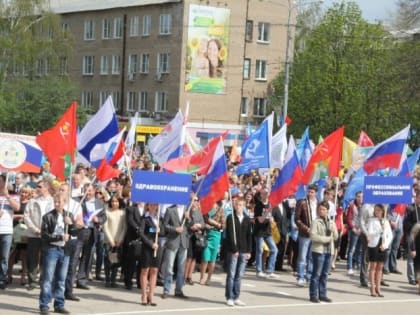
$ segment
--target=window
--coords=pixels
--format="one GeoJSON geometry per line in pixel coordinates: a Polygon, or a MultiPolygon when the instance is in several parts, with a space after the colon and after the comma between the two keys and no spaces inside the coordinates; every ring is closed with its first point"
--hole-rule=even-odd
{"type": "Polygon", "coordinates": [[[83,72],[82,70],[83,75],[93,75],[94,73],[94,56],[84,56],[83,59],[83,72]]]}
{"type": "Polygon", "coordinates": [[[113,55],[112,58],[112,74],[120,74],[121,66],[121,60],[120,55],[113,55]]]}
{"type": "Polygon", "coordinates": [[[67,23],[62,23],[62,29],[63,33],[67,33],[69,30],[69,24],[67,23]]]}
{"type": "Polygon", "coordinates": [[[248,20],[246,21],[246,25],[245,40],[248,41],[252,41],[253,37],[253,22],[252,20],[248,20]]]}
{"type": "Polygon", "coordinates": [[[141,57],[141,64],[140,73],[148,73],[149,71],[149,61],[150,57],[149,54],[142,54],[141,57]]]}
{"type": "Polygon", "coordinates": [[[168,103],[167,97],[167,93],[165,92],[158,92],[160,91],[156,92],[155,103],[155,112],[163,112],[167,111],[167,101],[168,103]]]}
{"type": "Polygon", "coordinates": [[[81,103],[82,107],[89,108],[91,108],[93,104],[93,92],[91,91],[82,91],[81,99],[81,103]]]}
{"type": "Polygon", "coordinates": [[[25,62],[23,65],[22,70],[22,75],[24,76],[28,76],[29,71],[29,67],[28,63],[25,62]]]}
{"type": "Polygon", "coordinates": [[[269,42],[270,38],[270,23],[265,23],[262,22],[258,23],[258,41],[261,42],[269,42]]]}
{"type": "Polygon", "coordinates": [[[151,31],[151,16],[147,15],[143,16],[143,29],[142,36],[149,36],[151,31]]]}
{"type": "Polygon", "coordinates": [[[112,92],[112,98],[114,106],[115,109],[118,110],[121,108],[120,99],[120,93],[119,91],[116,91],[112,92]]]}
{"type": "Polygon", "coordinates": [[[100,75],[107,75],[109,72],[109,56],[101,56],[100,75]]]}
{"type": "Polygon", "coordinates": [[[246,117],[248,116],[248,98],[246,97],[242,97],[241,101],[241,105],[240,112],[241,116],[246,117]]]}
{"type": "Polygon", "coordinates": [[[127,111],[131,112],[135,112],[136,110],[135,106],[136,104],[136,95],[137,93],[132,91],[128,91],[130,92],[127,92],[127,111]]]}
{"type": "Polygon", "coordinates": [[[14,60],[13,65],[12,71],[14,76],[18,76],[20,74],[19,71],[20,73],[20,68],[18,63],[15,61],[14,60]]]}
{"type": "Polygon", "coordinates": [[[122,21],[120,17],[116,17],[115,19],[114,17],[114,32],[113,37],[117,39],[122,37],[122,21]]]}
{"type": "Polygon", "coordinates": [[[131,74],[135,74],[137,71],[137,54],[130,54],[128,60],[128,73],[131,74]]]}
{"type": "Polygon", "coordinates": [[[250,59],[244,59],[243,72],[243,78],[245,79],[249,79],[250,77],[250,67],[251,63],[250,59]]]}
{"type": "Polygon", "coordinates": [[[99,107],[103,105],[110,94],[110,92],[108,91],[100,91],[99,94],[99,107]]]}
{"type": "Polygon", "coordinates": [[[86,20],[84,23],[84,39],[87,40],[94,40],[94,37],[95,25],[93,20],[86,20]]]}
{"type": "Polygon", "coordinates": [[[157,73],[161,74],[162,73],[169,73],[169,53],[159,53],[158,56],[158,69],[157,73]]]}
{"type": "Polygon", "coordinates": [[[59,70],[61,75],[67,75],[68,73],[68,57],[64,56],[65,57],[60,57],[59,64],[59,70]]]}
{"type": "Polygon", "coordinates": [[[45,75],[49,75],[51,70],[51,62],[49,58],[47,58],[46,60],[45,58],[44,65],[45,75]]]}
{"type": "Polygon", "coordinates": [[[267,61],[263,60],[256,60],[255,79],[258,80],[267,80],[267,61]]]}
{"type": "Polygon", "coordinates": [[[111,21],[108,19],[103,19],[102,24],[102,39],[109,39],[111,36],[111,21]]]}
{"type": "Polygon", "coordinates": [[[169,14],[162,14],[160,15],[159,24],[159,34],[162,35],[166,35],[171,34],[171,15],[169,14]]]}
{"type": "Polygon", "coordinates": [[[139,110],[142,111],[147,111],[147,105],[148,93],[144,91],[140,91],[142,92],[139,92],[139,110]]]}
{"type": "Polygon", "coordinates": [[[50,41],[51,39],[52,41],[54,34],[52,26],[48,26],[47,31],[47,37],[50,41]]]}
{"type": "Polygon", "coordinates": [[[41,76],[43,71],[43,61],[42,59],[38,59],[36,62],[35,69],[35,75],[37,76],[41,76]]]}
{"type": "Polygon", "coordinates": [[[130,18],[130,33],[129,33],[131,37],[134,37],[139,35],[139,18],[138,16],[134,16],[130,18]]]}
{"type": "Polygon", "coordinates": [[[266,104],[267,102],[265,98],[254,98],[254,113],[253,113],[255,117],[265,117],[266,111],[266,104]]]}

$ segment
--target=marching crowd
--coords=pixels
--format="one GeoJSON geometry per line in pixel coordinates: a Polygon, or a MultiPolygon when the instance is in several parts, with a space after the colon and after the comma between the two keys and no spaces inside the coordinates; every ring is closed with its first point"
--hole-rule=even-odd
{"type": "MultiPolygon", "coordinates": [[[[171,298],[172,286],[176,298],[188,299],[183,290],[184,285],[211,285],[216,263],[220,261],[226,274],[225,297],[227,306],[244,306],[244,302],[240,300],[241,280],[246,268],[255,268],[256,277],[279,279],[279,271],[285,271],[287,263],[296,276],[297,287],[309,287],[309,300],[314,303],[331,302],[327,287],[328,277],[335,269],[337,260],[346,259],[347,274],[351,276],[360,271],[360,286],[369,288],[371,297],[383,297],[380,287],[389,285],[384,281],[384,273],[402,273],[397,267],[397,259],[401,256],[407,257],[407,282],[415,286],[420,279],[420,184],[413,184],[413,202],[403,213],[396,208],[363,203],[363,192],[357,192],[349,206],[344,207],[342,201],[346,185],[329,180],[322,193],[322,199],[316,185],[308,185],[306,197],[298,200],[292,195],[277,205],[271,205],[268,198],[273,174],[261,174],[254,172],[248,175],[237,176],[231,166],[229,173],[230,188],[223,199],[216,203],[211,211],[203,215],[200,209],[200,200],[193,193],[190,206],[136,203],[131,201],[131,180],[125,173],[103,185],[94,181],[94,170],[79,164],[69,182],[58,182],[47,175],[17,173],[12,185],[7,182],[8,175],[0,174],[0,288],[4,289],[16,279],[13,272],[15,263],[21,262],[20,284],[32,291],[40,286],[39,307],[41,314],[49,314],[49,305],[53,299],[55,313],[69,314],[65,307],[65,300],[79,301],[73,289],[88,290],[91,278],[104,282],[105,287],[113,288],[118,286],[117,281],[122,279],[127,290],[132,290],[134,285],[141,289],[141,305],[157,306],[155,290],[157,284],[163,286],[161,298],[171,298]],[[195,270],[199,270],[199,281],[193,281],[195,270]]],[[[147,163],[138,167],[152,171],[147,163]]]]}

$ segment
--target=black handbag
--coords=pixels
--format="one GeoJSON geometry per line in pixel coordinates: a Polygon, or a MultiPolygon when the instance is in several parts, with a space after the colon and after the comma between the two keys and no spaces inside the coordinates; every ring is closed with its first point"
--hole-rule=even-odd
{"type": "Polygon", "coordinates": [[[130,242],[131,249],[133,253],[133,256],[137,259],[141,258],[142,250],[142,246],[143,244],[141,240],[139,239],[137,239],[130,242]]]}
{"type": "Polygon", "coordinates": [[[206,236],[204,232],[200,233],[196,232],[195,234],[194,232],[195,241],[195,245],[196,249],[204,249],[207,245],[207,241],[206,236]]]}

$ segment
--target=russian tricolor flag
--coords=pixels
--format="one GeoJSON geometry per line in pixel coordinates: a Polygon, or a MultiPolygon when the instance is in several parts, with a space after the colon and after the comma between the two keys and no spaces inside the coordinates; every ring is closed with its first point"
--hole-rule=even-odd
{"type": "Polygon", "coordinates": [[[201,210],[203,214],[207,214],[213,207],[215,203],[223,198],[225,193],[229,187],[229,183],[226,162],[226,157],[224,151],[223,141],[221,137],[214,152],[212,162],[209,171],[202,181],[198,183],[195,187],[198,191],[197,190],[197,195],[200,199],[201,210]]]}
{"type": "Polygon", "coordinates": [[[398,169],[403,155],[404,147],[408,137],[410,126],[409,124],[408,126],[396,134],[380,143],[374,147],[370,153],[366,156],[363,167],[366,173],[369,174],[373,173],[373,172],[387,168],[391,168],[398,169]]]}
{"type": "Polygon", "coordinates": [[[284,166],[280,171],[279,175],[273,187],[269,196],[269,200],[272,205],[277,205],[283,201],[287,197],[294,194],[297,191],[299,182],[302,176],[302,171],[297,154],[295,149],[295,145],[294,138],[290,136],[289,142],[286,154],[284,166]]]}

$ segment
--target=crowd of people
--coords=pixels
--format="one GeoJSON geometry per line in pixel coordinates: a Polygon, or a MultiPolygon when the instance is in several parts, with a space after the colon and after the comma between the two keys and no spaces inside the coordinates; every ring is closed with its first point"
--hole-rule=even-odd
{"type": "MultiPolygon", "coordinates": [[[[141,290],[140,305],[157,306],[155,290],[157,285],[163,286],[161,298],[170,298],[174,281],[174,297],[188,299],[183,290],[185,285],[211,285],[216,263],[220,263],[226,273],[225,296],[227,306],[244,306],[244,302],[240,300],[241,280],[246,268],[254,268],[256,277],[276,279],[288,266],[295,276],[297,287],[308,287],[310,302],[333,302],[328,295],[328,276],[335,272],[337,260],[346,259],[347,274],[351,277],[359,270],[361,287],[370,288],[371,297],[384,297],[380,287],[389,285],[384,281],[384,274],[393,273],[401,274],[396,261],[401,256],[407,257],[407,282],[415,286],[420,279],[420,184],[413,185],[413,202],[403,214],[397,208],[363,203],[363,192],[357,192],[349,206],[344,207],[342,202],[346,184],[329,180],[321,195],[316,185],[308,185],[306,197],[296,200],[295,196],[290,196],[278,205],[271,205],[268,197],[275,174],[261,174],[254,172],[248,175],[237,176],[231,166],[229,173],[230,188],[223,199],[217,202],[209,213],[201,213],[199,197],[192,193],[190,206],[135,202],[130,199],[131,187],[130,177],[124,174],[105,183],[96,183],[93,169],[79,164],[69,182],[58,182],[46,172],[39,174],[16,173],[12,183],[7,182],[8,175],[0,174],[0,289],[6,289],[14,280],[14,264],[21,262],[20,284],[31,290],[40,287],[39,306],[41,314],[49,314],[49,305],[54,298],[54,312],[66,314],[65,300],[80,301],[73,289],[89,290],[89,280],[103,281],[105,287],[115,288],[122,279],[125,289],[132,290],[134,285],[141,290]]],[[[139,168],[151,170],[146,163],[139,168]]]]}

